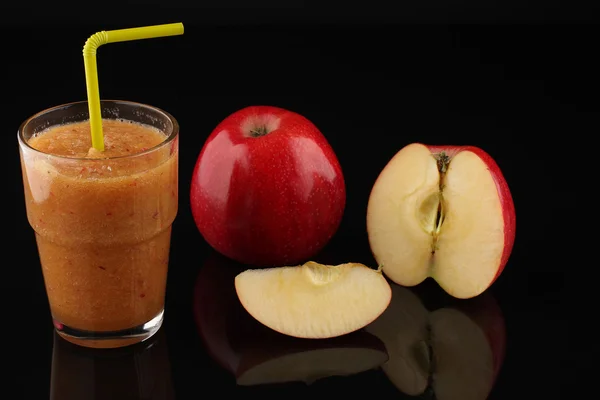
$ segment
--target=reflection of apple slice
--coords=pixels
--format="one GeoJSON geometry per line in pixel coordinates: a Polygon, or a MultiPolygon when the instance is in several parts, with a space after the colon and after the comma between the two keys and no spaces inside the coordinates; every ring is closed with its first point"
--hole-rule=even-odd
{"type": "Polygon", "coordinates": [[[216,254],[202,267],[198,277],[195,290],[194,314],[198,328],[205,345],[212,357],[235,376],[239,385],[253,385],[289,382],[311,382],[320,377],[351,375],[378,367],[388,359],[384,344],[377,337],[362,330],[336,338],[319,340],[299,339],[280,334],[259,323],[244,310],[236,296],[234,288],[234,276],[241,271],[242,266],[216,254]]]}
{"type": "Polygon", "coordinates": [[[358,331],[344,336],[328,339],[316,340],[293,338],[273,332],[278,338],[268,343],[266,336],[257,343],[247,343],[241,357],[240,364],[237,374],[237,384],[242,385],[248,385],[271,384],[289,382],[304,382],[309,384],[321,378],[336,376],[347,376],[356,374],[379,367],[389,359],[384,344],[374,336],[363,331],[358,331]]]}
{"type": "Polygon", "coordinates": [[[308,262],[300,266],[248,270],[238,275],[235,279],[236,291],[242,305],[255,319],[271,329],[289,336],[304,338],[329,338],[339,336],[361,329],[377,318],[387,308],[391,298],[391,288],[381,273],[361,264],[348,263],[335,266],[325,265],[314,262],[308,262]]]}
{"type": "Polygon", "coordinates": [[[505,328],[501,311],[489,292],[470,300],[454,301],[448,296],[444,298],[442,307],[430,312],[423,305],[419,296],[409,289],[394,284],[392,288],[393,293],[392,302],[384,314],[365,329],[378,336],[385,342],[390,356],[389,360],[382,368],[391,381],[400,391],[413,396],[424,393],[428,388],[434,391],[437,400],[485,400],[491,391],[503,360],[505,340],[505,328]]]}

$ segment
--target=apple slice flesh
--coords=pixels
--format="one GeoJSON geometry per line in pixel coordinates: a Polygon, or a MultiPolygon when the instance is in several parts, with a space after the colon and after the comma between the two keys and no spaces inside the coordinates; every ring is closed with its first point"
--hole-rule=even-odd
{"type": "Polygon", "coordinates": [[[391,301],[391,288],[382,273],[359,263],[348,263],[335,266],[325,265],[313,262],[307,262],[302,266],[247,270],[235,277],[236,292],[243,307],[251,316],[264,325],[285,335],[302,338],[328,338],[340,336],[361,329],[381,315],[391,301]]]}
{"type": "Polygon", "coordinates": [[[477,296],[487,289],[496,278],[506,262],[506,244],[504,210],[497,186],[488,166],[480,156],[467,148],[446,159],[445,170],[441,174],[439,159],[440,154],[445,157],[443,153],[433,154],[430,148],[421,144],[411,144],[400,150],[382,171],[371,192],[367,215],[367,224],[370,246],[377,261],[383,266],[384,273],[393,281],[403,286],[414,286],[431,276],[447,292],[456,298],[469,298],[477,296]]]}

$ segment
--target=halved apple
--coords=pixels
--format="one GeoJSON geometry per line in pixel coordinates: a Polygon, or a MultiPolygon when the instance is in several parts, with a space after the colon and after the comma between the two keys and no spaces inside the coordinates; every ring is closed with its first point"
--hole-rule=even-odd
{"type": "Polygon", "coordinates": [[[235,293],[234,278],[245,267],[214,253],[208,260],[199,272],[195,288],[194,315],[199,332],[210,355],[222,366],[234,375],[238,385],[256,385],[289,382],[311,382],[322,377],[351,375],[376,368],[388,360],[385,344],[377,337],[362,330],[336,338],[319,340],[299,339],[277,333],[258,322],[243,309],[235,293]]]}
{"type": "Polygon", "coordinates": [[[431,146],[415,143],[402,148],[388,163],[380,174],[373,187],[368,201],[367,218],[367,228],[370,247],[377,262],[384,266],[383,271],[392,281],[403,286],[415,286],[430,276],[450,295],[463,299],[477,296],[486,290],[500,275],[512,251],[515,237],[515,209],[508,185],[496,162],[489,155],[479,148],[471,146],[431,146]]]}
{"type": "Polygon", "coordinates": [[[491,391],[503,361],[505,348],[505,326],[501,311],[492,296],[487,292],[478,297],[467,300],[454,301],[448,296],[442,300],[431,313],[422,302],[423,295],[418,295],[410,289],[392,284],[392,302],[383,315],[365,329],[385,341],[390,359],[381,367],[392,383],[403,393],[414,396],[433,391],[437,400],[485,400],[491,391]]]}
{"type": "Polygon", "coordinates": [[[391,299],[391,290],[387,281],[380,271],[357,263],[347,263],[334,266],[321,264],[311,261],[300,266],[262,269],[252,269],[239,274],[235,279],[236,291],[242,305],[250,315],[266,326],[285,335],[302,338],[320,339],[340,336],[362,328],[374,320],[386,309],[391,299]]]}

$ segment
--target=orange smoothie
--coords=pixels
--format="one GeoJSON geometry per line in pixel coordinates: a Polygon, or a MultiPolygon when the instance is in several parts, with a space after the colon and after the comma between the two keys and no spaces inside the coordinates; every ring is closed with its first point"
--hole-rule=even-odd
{"type": "Polygon", "coordinates": [[[178,205],[178,158],[177,137],[159,147],[168,138],[164,133],[152,127],[122,120],[104,119],[103,124],[105,151],[101,153],[91,148],[90,126],[88,121],[50,127],[31,137],[27,143],[33,150],[22,151],[21,156],[28,219],[35,232],[46,289],[55,325],[83,331],[102,332],[125,330],[141,325],[160,315],[163,311],[172,224],[176,216],[178,205]]]}

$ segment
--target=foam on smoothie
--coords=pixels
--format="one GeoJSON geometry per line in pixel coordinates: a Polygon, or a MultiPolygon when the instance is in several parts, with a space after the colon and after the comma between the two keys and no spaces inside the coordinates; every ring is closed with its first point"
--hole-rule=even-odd
{"type": "Polygon", "coordinates": [[[53,126],[33,136],[28,142],[30,146],[40,151],[54,155],[78,158],[106,158],[130,155],[142,152],[159,144],[165,140],[166,136],[159,130],[153,127],[136,123],[121,119],[104,119],[102,123],[104,135],[105,150],[101,153],[92,147],[91,132],[89,121],[53,126]]]}

